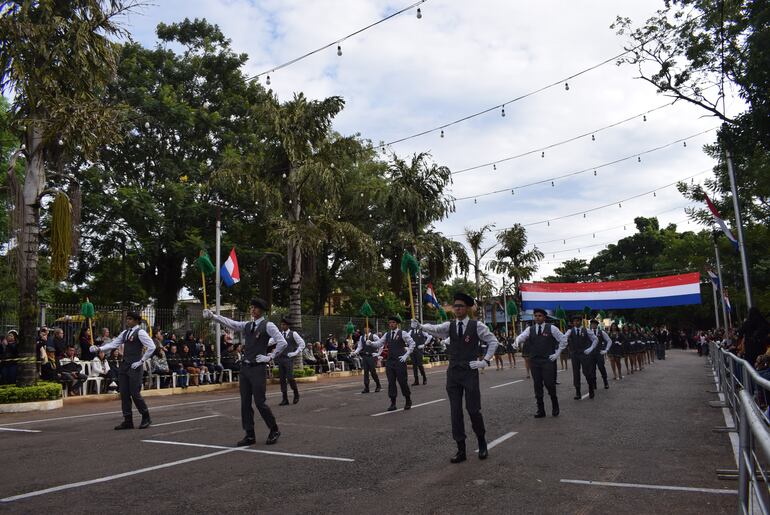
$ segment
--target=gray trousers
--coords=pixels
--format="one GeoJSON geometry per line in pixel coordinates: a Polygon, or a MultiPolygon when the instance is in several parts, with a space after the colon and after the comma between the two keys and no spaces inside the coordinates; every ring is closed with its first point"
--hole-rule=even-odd
{"type": "Polygon", "coordinates": [[[252,403],[256,404],[257,409],[269,429],[277,429],[276,421],[270,409],[266,404],[266,390],[267,368],[264,364],[250,367],[242,366],[240,370],[239,385],[240,389],[242,425],[246,435],[254,437],[254,412],[252,403]]]}
{"type": "Polygon", "coordinates": [[[287,399],[287,394],[288,390],[287,385],[291,387],[296,396],[298,392],[297,384],[294,378],[294,360],[291,358],[286,360],[282,359],[278,360],[280,387],[283,399],[287,399]]]}
{"type": "Polygon", "coordinates": [[[121,407],[124,418],[128,419],[132,419],[132,401],[141,415],[144,416],[149,414],[147,406],[141,394],[141,390],[143,385],[143,371],[142,367],[135,369],[130,368],[130,365],[126,366],[122,365],[119,371],[118,379],[121,401],[121,407]]]}
{"type": "Polygon", "coordinates": [[[368,355],[361,355],[362,360],[364,376],[364,387],[368,391],[370,382],[369,377],[371,374],[371,377],[374,381],[377,387],[380,387],[380,383],[378,375],[376,369],[375,364],[375,360],[372,356],[368,355]]]}

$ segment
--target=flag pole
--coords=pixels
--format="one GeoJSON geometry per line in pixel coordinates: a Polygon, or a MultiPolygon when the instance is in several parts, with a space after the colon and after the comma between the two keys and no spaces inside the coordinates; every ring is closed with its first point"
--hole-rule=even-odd
{"type": "Polygon", "coordinates": [[[415,319],[415,314],[414,301],[412,287],[411,274],[409,270],[407,270],[408,287],[411,313],[411,319],[415,319]]]}
{"type": "MultiPolygon", "coordinates": [[[[422,271],[420,266],[418,266],[418,316],[419,322],[423,324],[423,305],[424,305],[422,289],[422,271]]],[[[415,257],[418,261],[418,265],[419,265],[419,260],[418,255],[416,250],[415,252],[415,257]]]]}
{"type": "Polygon", "coordinates": [[[201,273],[202,284],[203,294],[203,299],[204,309],[208,309],[207,302],[206,283],[205,278],[205,274],[202,270],[201,273]]]}
{"type": "Polygon", "coordinates": [[[722,277],[721,264],[720,256],[719,251],[717,244],[717,234],[715,231],[713,234],[714,242],[714,246],[716,262],[717,274],[719,282],[719,296],[721,300],[722,306],[722,311],[724,324],[726,329],[727,329],[732,325],[728,323],[727,309],[724,300],[724,292],[723,294],[724,285],[722,277]]]}
{"type": "MultiPolygon", "coordinates": [[[[221,211],[218,207],[217,211],[216,230],[216,268],[215,283],[216,287],[215,294],[215,313],[220,316],[221,304],[221,220],[221,211]]],[[[221,366],[221,324],[216,324],[215,335],[216,340],[215,344],[217,364],[221,366]]]]}
{"type": "Polygon", "coordinates": [[[504,313],[505,331],[505,336],[508,336],[508,315],[507,311],[508,311],[507,307],[506,292],[505,277],[502,280],[502,287],[503,309],[504,313]]]}
{"type": "Polygon", "coordinates": [[[742,220],[734,170],[732,156],[730,149],[726,147],[725,155],[732,196],[740,255],[743,275],[743,279],[747,305],[750,309],[753,305],[747,253],[746,251],[742,220]]]}

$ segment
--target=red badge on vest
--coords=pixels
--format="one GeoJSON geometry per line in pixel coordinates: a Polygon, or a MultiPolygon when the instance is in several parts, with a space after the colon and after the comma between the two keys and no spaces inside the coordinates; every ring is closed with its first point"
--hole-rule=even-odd
{"type": "Polygon", "coordinates": [[[464,339],[465,343],[470,343],[470,338],[467,334],[464,339]]]}

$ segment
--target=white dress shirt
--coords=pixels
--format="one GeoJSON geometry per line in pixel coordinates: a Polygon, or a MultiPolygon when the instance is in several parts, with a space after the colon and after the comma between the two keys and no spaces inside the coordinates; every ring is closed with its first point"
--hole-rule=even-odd
{"type": "MultiPolygon", "coordinates": [[[[516,337],[515,342],[517,348],[529,339],[530,334],[537,334],[539,329],[541,333],[545,328],[546,324],[545,322],[541,324],[536,323],[526,329],[516,337]]],[[[556,339],[558,343],[558,347],[556,351],[557,356],[567,347],[568,341],[567,336],[561,332],[559,328],[554,325],[551,325],[551,333],[556,339]]]]}
{"type": "MultiPolygon", "coordinates": [[[[487,352],[484,359],[489,362],[494,356],[495,351],[499,343],[495,336],[491,332],[485,324],[479,321],[477,324],[477,333],[479,340],[487,344],[487,352]]],[[[438,338],[448,338],[451,324],[449,321],[437,325],[423,324],[420,327],[423,331],[438,338]]],[[[463,324],[463,332],[467,331],[468,324],[470,320],[467,315],[464,319],[456,321],[458,325],[461,323],[463,324]]]]}
{"type": "Polygon", "coordinates": [[[137,326],[135,326],[121,332],[118,336],[109,342],[99,347],[99,350],[104,351],[105,355],[109,356],[109,351],[120,347],[126,339],[133,334],[136,336],[146,349],[144,354],[141,359],[142,362],[149,360],[154,352],[156,347],[155,343],[149,336],[147,332],[137,326]]]}
{"type": "Polygon", "coordinates": [[[382,352],[382,349],[386,343],[388,334],[392,334],[391,339],[392,341],[400,333],[407,346],[405,356],[409,356],[415,347],[416,344],[409,333],[402,331],[399,327],[398,329],[385,331],[382,336],[371,341],[372,346],[379,348],[379,351],[373,355],[375,358],[379,358],[382,352]]]}
{"type": "MultiPolygon", "coordinates": [[[[268,321],[266,324],[266,332],[276,344],[276,348],[270,356],[271,358],[281,353],[285,349],[288,344],[280,330],[278,328],[274,323],[268,321]]],[[[212,318],[217,322],[234,331],[245,333],[246,327],[251,322],[235,321],[223,316],[214,314],[212,318]]],[[[262,317],[254,321],[254,327],[258,327],[265,317],[262,317]]]]}

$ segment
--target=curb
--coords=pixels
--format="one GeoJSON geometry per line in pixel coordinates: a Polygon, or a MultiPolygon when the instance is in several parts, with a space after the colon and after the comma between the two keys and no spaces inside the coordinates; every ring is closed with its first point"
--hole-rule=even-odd
{"type": "Polygon", "coordinates": [[[63,401],[61,398],[54,400],[40,401],[16,403],[0,404],[0,413],[18,413],[34,411],[44,411],[62,408],[63,406],[63,401]]]}

